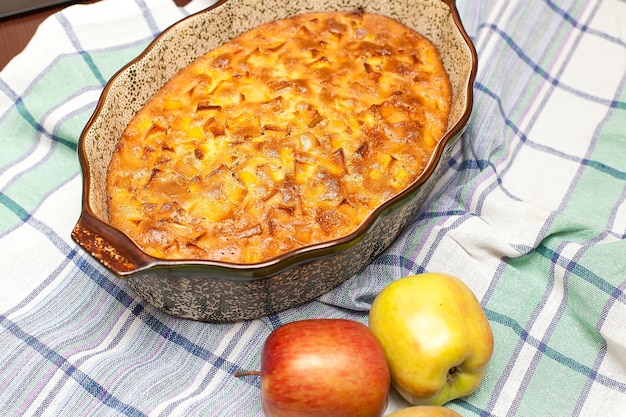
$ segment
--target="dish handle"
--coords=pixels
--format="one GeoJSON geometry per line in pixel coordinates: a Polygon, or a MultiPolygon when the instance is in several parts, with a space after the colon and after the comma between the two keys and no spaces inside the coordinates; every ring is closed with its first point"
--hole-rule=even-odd
{"type": "Polygon", "coordinates": [[[153,259],[149,256],[138,249],[131,239],[124,234],[112,228],[87,211],[83,211],[78,220],[71,233],[72,239],[103,265],[121,276],[128,275],[139,270],[147,267],[152,263],[153,259]]]}

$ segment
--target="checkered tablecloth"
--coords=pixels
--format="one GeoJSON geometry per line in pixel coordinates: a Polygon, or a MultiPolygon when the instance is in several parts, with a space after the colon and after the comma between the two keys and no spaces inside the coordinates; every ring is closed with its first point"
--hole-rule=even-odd
{"type": "MultiPolygon", "coordinates": [[[[174,318],[152,308],[82,250],[69,237],[80,212],[81,182],[76,143],[108,79],[169,25],[213,2],[198,0],[181,9],[170,0],[107,0],[92,4],[72,6],[46,20],[25,50],[0,73],[0,415],[98,416],[262,416],[258,379],[233,377],[234,371],[258,369],[263,341],[275,327],[294,320],[317,317],[345,317],[365,323],[373,296],[392,280],[422,271],[442,271],[461,277],[477,294],[494,329],[495,352],[485,379],[476,393],[447,405],[464,416],[626,416],[626,2],[622,0],[457,0],[457,7],[479,54],[474,107],[467,131],[453,149],[451,160],[429,201],[395,243],[362,272],[313,302],[269,317],[231,324],[210,324],[174,318]]],[[[407,406],[395,394],[388,411],[407,406]]]]}

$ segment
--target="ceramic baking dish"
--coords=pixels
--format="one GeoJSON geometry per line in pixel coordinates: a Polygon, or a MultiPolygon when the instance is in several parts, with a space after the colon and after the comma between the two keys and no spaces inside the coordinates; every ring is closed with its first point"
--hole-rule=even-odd
{"type": "Polygon", "coordinates": [[[127,280],[128,286],[149,303],[172,315],[201,321],[228,322],[256,318],[293,307],[320,296],[360,271],[393,242],[420,209],[446,165],[451,147],[464,130],[472,109],[472,91],[477,65],[476,51],[463,27],[453,0],[354,0],[324,1],[298,0],[286,2],[282,0],[224,0],[205,10],[185,18],[164,31],[136,58],[114,75],[106,86],[94,113],[81,134],[78,151],[84,180],[82,211],[72,234],[75,241],[116,276],[127,280]],[[127,236],[107,223],[106,177],[108,165],[117,142],[130,119],[171,76],[205,53],[247,30],[269,21],[311,11],[357,10],[382,14],[394,18],[429,38],[439,50],[452,85],[453,101],[447,132],[436,148],[422,175],[406,190],[378,208],[358,229],[344,238],[299,249],[263,263],[253,264],[233,264],[211,261],[158,259],[143,253],[127,236]]]}

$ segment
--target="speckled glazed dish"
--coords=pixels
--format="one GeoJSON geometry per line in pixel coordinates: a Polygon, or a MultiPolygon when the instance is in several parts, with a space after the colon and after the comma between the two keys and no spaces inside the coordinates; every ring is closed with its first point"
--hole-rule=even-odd
{"type": "Polygon", "coordinates": [[[317,297],[335,287],[362,269],[390,244],[412,219],[426,199],[446,163],[451,146],[463,131],[471,112],[472,90],[477,64],[476,52],[462,25],[452,0],[255,0],[222,0],[210,8],[185,18],[165,31],[138,57],[117,73],[106,86],[95,111],[80,137],[79,155],[84,177],[82,213],[72,233],[74,240],[118,277],[127,279],[130,287],[148,302],[170,315],[202,321],[229,322],[255,318],[288,309],[317,297]],[[107,223],[106,180],[107,168],[117,142],[130,119],[171,76],[200,56],[245,31],[269,21],[311,11],[352,10],[360,9],[394,18],[429,38],[438,48],[450,77],[453,91],[453,104],[447,133],[438,146],[424,173],[405,191],[379,208],[353,233],[341,239],[300,249],[260,264],[232,264],[211,261],[158,259],[145,254],[125,235],[107,223]]]}

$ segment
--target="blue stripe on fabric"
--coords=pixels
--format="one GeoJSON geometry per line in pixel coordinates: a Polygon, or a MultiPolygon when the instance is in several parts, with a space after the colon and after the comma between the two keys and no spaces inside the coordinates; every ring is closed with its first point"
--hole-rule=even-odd
{"type": "Polygon", "coordinates": [[[500,97],[496,93],[491,90],[485,85],[478,81],[474,85],[475,90],[483,93],[494,100],[498,106],[499,111],[504,120],[505,125],[511,129],[523,142],[527,142],[527,137],[522,130],[515,125],[512,120],[506,117],[506,113],[500,97]]]}
{"type": "MultiPolygon", "coordinates": [[[[66,258],[73,260],[77,267],[110,295],[119,303],[126,308],[130,307],[134,302],[134,298],[122,289],[105,275],[94,268],[89,262],[73,259],[76,253],[75,248],[65,244],[64,240],[50,227],[34,218],[31,214],[3,193],[0,193],[0,202],[12,211],[23,221],[33,223],[33,227],[47,237],[66,258]]],[[[169,328],[152,315],[146,312],[142,305],[136,305],[132,310],[132,314],[143,321],[151,330],[165,339],[175,343],[194,355],[206,361],[210,361],[214,366],[231,373],[242,370],[235,364],[226,361],[169,328]]]]}
{"type": "Polygon", "coordinates": [[[60,144],[65,146],[73,151],[77,150],[77,144],[61,137],[46,131],[43,127],[30,112],[25,105],[21,97],[20,97],[0,78],[0,89],[15,103],[15,107],[18,112],[27,123],[36,131],[42,134],[44,134],[52,140],[60,144]]]}
{"type": "MultiPolygon", "coordinates": [[[[542,339],[538,341],[537,349],[530,363],[526,366],[526,370],[520,383],[520,387],[514,398],[513,403],[517,408],[522,401],[524,396],[533,377],[546,350],[547,344],[551,339],[565,311],[567,296],[567,283],[568,277],[563,278],[564,293],[555,313],[551,317],[548,327],[544,330],[542,339]]],[[[550,264],[550,272],[543,295],[533,310],[530,319],[526,324],[527,328],[533,328],[538,319],[541,312],[548,303],[549,299],[555,288],[555,274],[554,270],[557,263],[550,264]]],[[[520,338],[519,349],[515,348],[518,355],[521,348],[521,344],[526,342],[529,336],[528,332],[524,331],[523,337],[520,338]]],[[[563,248],[567,243],[562,243],[563,248]]]]}
{"type": "Polygon", "coordinates": [[[495,415],[486,410],[479,408],[465,400],[466,399],[461,398],[461,399],[454,400],[453,403],[458,405],[466,410],[467,410],[478,416],[483,417],[497,417],[497,415],[495,415]]]}
{"type": "MultiPolygon", "coordinates": [[[[41,78],[49,72],[51,68],[55,67],[64,57],[74,55],[72,54],[60,54],[53,59],[41,72],[38,76],[36,76],[24,91],[24,96],[27,96],[33,89],[35,85],[39,82],[41,78]]],[[[94,50],[92,52],[102,52],[121,51],[141,45],[145,45],[151,41],[154,37],[149,37],[138,40],[113,47],[94,50]]],[[[1,77],[0,79],[0,91],[4,92],[14,103],[21,99],[18,94],[13,91],[4,81],[1,77]]],[[[6,118],[9,112],[4,112],[0,117],[0,124],[6,118]]],[[[45,132],[38,124],[34,126],[38,131],[45,132]]],[[[30,116],[33,120],[37,123],[34,117],[30,116]]],[[[57,139],[52,135],[48,135],[55,139],[57,139]]]]}
{"type": "MultiPolygon", "coordinates": [[[[483,84],[476,81],[475,86],[476,90],[481,92],[492,98],[498,105],[500,113],[504,120],[506,126],[510,128],[522,142],[534,148],[563,158],[575,162],[588,166],[601,172],[620,180],[626,180],[626,172],[614,168],[600,162],[584,158],[580,158],[563,152],[545,145],[538,144],[528,139],[525,133],[516,126],[511,119],[506,116],[500,97],[483,84]]],[[[626,109],[626,103],[624,103],[624,109],[626,109]]]]}
{"type": "MultiPolygon", "coordinates": [[[[60,252],[65,254],[67,256],[70,247],[66,245],[63,247],[59,247],[58,242],[64,242],[64,240],[48,225],[38,220],[32,216],[32,214],[25,209],[19,204],[5,193],[0,192],[0,205],[4,206],[18,218],[21,222],[25,223],[29,222],[34,228],[40,232],[50,240],[60,252]]],[[[3,236],[0,232],[0,237],[4,237],[3,236]]],[[[46,199],[43,197],[42,201],[46,199]]]]}
{"type": "Polygon", "coordinates": [[[32,115],[27,109],[22,99],[18,98],[15,103],[16,107],[18,111],[29,124],[40,133],[44,134],[52,140],[74,151],[78,150],[77,149],[77,145],[74,141],[68,140],[57,135],[45,131],[45,130],[32,115]]]}
{"type": "MultiPolygon", "coordinates": [[[[70,377],[76,380],[81,387],[106,405],[129,416],[141,416],[144,414],[124,404],[109,393],[95,381],[77,369],[59,354],[38,340],[36,336],[29,334],[10,321],[4,315],[0,315],[0,325],[17,337],[55,365],[70,377]]],[[[61,253],[65,253],[66,259],[73,261],[81,271],[120,304],[126,308],[130,308],[135,302],[134,298],[81,257],[76,260],[77,249],[64,244],[65,241],[46,225],[38,221],[19,205],[5,195],[0,193],[0,202],[9,207],[24,221],[35,222],[33,226],[49,239],[61,253]]],[[[209,363],[214,367],[232,374],[237,371],[246,371],[235,364],[215,355],[210,351],[196,344],[170,328],[146,311],[143,305],[135,304],[131,310],[133,316],[140,319],[149,329],[163,338],[181,347],[193,355],[209,363]]],[[[245,382],[254,387],[259,387],[257,379],[246,379],[245,382]]]]}
{"type": "MultiPolygon", "coordinates": [[[[53,135],[52,143],[59,143],[69,148],[75,153],[77,146],[77,141],[72,139],[62,139],[58,132],[62,127],[64,122],[94,107],[95,102],[84,105],[69,112],[65,112],[63,116],[56,121],[52,129],[53,135]]],[[[35,169],[53,155],[58,148],[52,145],[44,157],[38,163],[25,170],[21,170],[20,173],[15,175],[10,181],[6,182],[1,191],[5,190],[12,184],[20,178],[35,169]]],[[[42,136],[49,138],[49,134],[39,136],[33,143],[31,147],[28,151],[24,153],[22,157],[14,160],[0,169],[0,174],[8,170],[12,167],[19,164],[30,155],[32,154],[32,150],[36,148],[42,141],[42,136]]],[[[44,113],[41,120],[46,120],[52,112],[56,111],[60,107],[86,92],[92,90],[88,88],[80,90],[54,106],[44,113]]]]}
{"type": "Polygon", "coordinates": [[[589,101],[595,102],[611,108],[626,109],[626,102],[604,99],[584,92],[562,83],[560,80],[552,76],[530,58],[516,42],[505,32],[492,22],[481,26],[499,35],[524,63],[526,63],[533,71],[551,84],[560,88],[565,91],[572,93],[589,101]]]}
{"type": "Polygon", "coordinates": [[[375,259],[372,263],[372,265],[382,265],[399,267],[414,274],[426,272],[425,268],[411,259],[404,256],[397,255],[391,254],[384,254],[375,259]]]}
{"type": "Polygon", "coordinates": [[[29,334],[24,331],[15,323],[2,314],[0,314],[0,325],[9,331],[12,335],[21,340],[64,373],[95,398],[108,407],[126,416],[136,417],[141,416],[146,416],[141,411],[123,402],[116,398],[101,385],[67,361],[64,357],[54,351],[39,340],[34,336],[29,334]]]}
{"type": "Polygon", "coordinates": [[[444,217],[451,217],[460,216],[468,214],[467,210],[456,209],[458,210],[438,211],[424,212],[419,214],[415,220],[418,221],[429,219],[444,217]]]}
{"type": "Polygon", "coordinates": [[[486,169],[487,167],[491,167],[495,169],[495,165],[492,161],[485,159],[486,160],[480,159],[482,160],[472,159],[465,159],[458,161],[452,161],[452,157],[449,163],[451,167],[458,166],[457,171],[466,170],[477,170],[482,171],[486,169]]]}
{"type": "MultiPolygon", "coordinates": [[[[572,417],[579,416],[582,410],[584,404],[589,395],[594,382],[595,378],[588,378],[583,389],[581,391],[577,401],[576,406],[572,414],[572,417]]],[[[600,348],[593,366],[594,366],[594,369],[598,369],[604,360],[607,352],[607,343],[603,338],[600,348]]]]}
{"type": "Polygon", "coordinates": [[[622,290],[614,286],[588,269],[577,263],[562,256],[556,252],[542,244],[537,247],[536,252],[542,256],[548,259],[552,262],[561,266],[573,274],[581,278],[621,303],[626,304],[626,295],[622,290]]]}
{"type": "MultiPolygon", "coordinates": [[[[603,306],[600,320],[596,323],[596,329],[599,333],[603,327],[605,322],[608,317],[609,313],[616,301],[616,297],[612,297],[603,306]]],[[[583,405],[590,393],[594,381],[592,379],[588,379],[583,390],[581,392],[577,404],[580,405],[573,416],[579,416],[583,405]]],[[[594,362],[594,369],[599,369],[607,354],[608,346],[606,339],[603,337],[598,353],[594,362]]],[[[626,283],[622,283],[622,286],[626,287],[626,283]]]]}
{"type": "MultiPolygon", "coordinates": [[[[38,220],[29,212],[7,195],[4,193],[0,192],[0,204],[4,206],[14,213],[18,219],[25,223],[28,222],[32,227],[40,232],[58,249],[60,253],[64,254],[67,258],[69,254],[73,254],[75,249],[64,243],[64,239],[60,236],[48,225],[38,220]],[[60,241],[62,245],[59,244],[60,241]]],[[[80,173],[59,184],[49,192],[45,194],[41,201],[45,201],[49,196],[70,182],[80,173]]],[[[41,205],[41,202],[33,208],[33,211],[37,211],[41,205]]],[[[0,238],[5,236],[0,232],[0,238]]],[[[10,228],[8,233],[10,233],[10,228]]]]}
{"type": "MultiPolygon", "coordinates": [[[[495,163],[489,160],[465,159],[457,161],[451,157],[449,161],[450,168],[458,172],[471,170],[472,171],[476,170],[481,172],[490,167],[495,176],[494,181],[488,188],[483,191],[483,194],[488,194],[495,188],[502,185],[502,178],[499,173],[495,163]]],[[[510,198],[516,201],[520,201],[519,197],[512,194],[506,189],[502,188],[502,191],[510,198]]],[[[482,211],[482,207],[485,202],[484,197],[478,200],[477,212],[479,213],[482,211]]]]}
{"type": "Polygon", "coordinates": [[[78,53],[83,59],[94,75],[99,83],[104,86],[107,82],[95,64],[89,53],[82,48],[80,41],[77,36],[71,24],[63,14],[64,13],[57,13],[56,15],[57,19],[61,25],[64,29],[68,37],[78,53]]]}
{"type": "MultiPolygon", "coordinates": [[[[141,320],[149,329],[163,338],[181,347],[185,350],[193,355],[230,374],[232,374],[237,371],[246,371],[237,365],[218,356],[201,346],[196,344],[179,333],[173,330],[146,311],[143,305],[137,304],[131,310],[133,315],[141,320]]],[[[79,262],[75,264],[99,286],[115,299],[119,303],[127,308],[134,302],[134,298],[122,289],[105,275],[101,273],[90,265],[89,262],[79,262]]],[[[246,381],[253,386],[259,386],[253,381],[246,381]]]]}
{"type": "Polygon", "coordinates": [[[273,330],[274,330],[281,326],[283,324],[282,323],[278,314],[271,314],[267,316],[267,319],[270,323],[272,331],[273,330]]]}
{"type": "Polygon", "coordinates": [[[557,15],[562,17],[565,21],[581,31],[601,38],[616,44],[626,47],[626,42],[619,38],[594,29],[585,24],[579,22],[568,13],[557,5],[551,0],[544,0],[547,6],[554,11],[557,15]]]}
{"type": "MultiPolygon", "coordinates": [[[[118,400],[102,386],[71,364],[65,358],[43,343],[35,336],[26,332],[4,315],[0,315],[0,325],[74,380],[87,392],[107,406],[128,416],[144,416],[142,412],[118,400]]],[[[152,331],[159,335],[164,339],[177,345],[193,355],[211,364],[215,368],[220,369],[233,375],[236,371],[246,371],[221,357],[216,356],[210,351],[196,344],[170,328],[146,311],[143,305],[135,304],[131,310],[134,317],[138,318],[152,331]]],[[[96,269],[88,262],[82,258],[72,260],[82,272],[123,306],[128,309],[135,302],[134,298],[96,269]]],[[[259,386],[257,379],[250,379],[246,378],[241,380],[255,387],[259,386]]],[[[79,252],[73,251],[72,258],[79,252]]]]}
{"type": "Polygon", "coordinates": [[[508,316],[487,308],[483,308],[490,322],[497,323],[511,329],[526,343],[536,348],[549,358],[564,366],[597,382],[606,387],[622,392],[626,392],[626,383],[601,374],[597,371],[553,349],[544,343],[530,335],[517,321],[508,316]]]}
{"type": "Polygon", "coordinates": [[[147,24],[150,30],[155,36],[161,32],[148,5],[142,0],[135,0],[136,4],[138,5],[147,24]]]}

